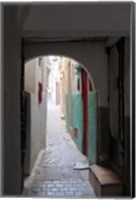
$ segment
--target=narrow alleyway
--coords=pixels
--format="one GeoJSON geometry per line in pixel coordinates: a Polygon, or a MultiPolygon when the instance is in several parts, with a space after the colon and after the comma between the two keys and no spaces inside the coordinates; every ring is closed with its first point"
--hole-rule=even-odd
{"type": "Polygon", "coordinates": [[[87,163],[86,157],[79,152],[70,135],[66,131],[65,125],[65,121],[60,118],[59,108],[57,107],[49,100],[48,103],[47,129],[46,150],[42,150],[39,155],[37,161],[30,177],[25,181],[25,185],[24,194],[26,196],[51,197],[64,197],[68,198],[72,197],[79,198],[91,197],[95,197],[93,190],[89,182],[89,177],[88,170],[75,170],[73,166],[77,163],[87,163]]]}

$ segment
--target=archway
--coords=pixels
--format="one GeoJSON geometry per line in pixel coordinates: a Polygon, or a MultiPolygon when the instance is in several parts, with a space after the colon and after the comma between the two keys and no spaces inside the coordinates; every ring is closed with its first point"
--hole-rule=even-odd
{"type": "Polygon", "coordinates": [[[108,145],[103,138],[105,138],[105,134],[108,135],[109,131],[109,129],[106,122],[109,120],[108,112],[109,108],[108,95],[108,63],[107,54],[105,50],[106,46],[105,47],[105,42],[102,38],[98,40],[82,41],[49,42],[34,40],[26,40],[24,43],[24,60],[28,60],[35,57],[42,55],[64,55],[72,58],[80,62],[84,67],[85,65],[87,69],[93,78],[93,82],[95,83],[95,88],[97,88],[98,94],[98,114],[101,116],[98,116],[98,121],[99,119],[98,126],[98,132],[99,132],[97,136],[98,140],[98,153],[99,155],[104,152],[108,150],[108,145]]]}
{"type": "Polygon", "coordinates": [[[98,90],[101,97],[101,101],[99,101],[99,106],[102,107],[108,107],[108,99],[107,101],[108,93],[108,88],[107,84],[108,80],[108,69],[107,54],[105,50],[105,43],[103,39],[102,40],[86,41],[61,42],[47,42],[29,41],[29,40],[24,42],[24,61],[43,55],[63,55],[72,58],[80,63],[84,66],[86,66],[86,69],[93,78],[93,82],[95,83],[95,87],[98,90]]]}
{"type": "MultiPolygon", "coordinates": [[[[87,156],[90,163],[96,163],[97,159],[97,147],[96,143],[97,137],[97,108],[98,104],[97,91],[95,91],[94,84],[91,75],[87,71],[85,67],[80,63],[68,57],[61,56],[61,57],[55,55],[56,58],[60,58],[61,63],[61,67],[58,67],[60,79],[59,82],[61,90],[61,96],[63,92],[63,102],[59,102],[65,104],[65,110],[64,107],[61,111],[64,115],[66,122],[67,131],[68,131],[77,146],[79,150],[87,156]],[[64,88],[65,85],[65,90],[64,88]]],[[[38,105],[42,105],[42,99],[44,99],[42,92],[45,92],[47,97],[47,87],[46,89],[47,82],[44,81],[44,77],[43,72],[50,70],[47,66],[48,64],[47,57],[40,56],[40,58],[35,59],[36,65],[36,70],[34,67],[34,60],[29,61],[25,68],[25,91],[30,92],[35,91],[36,95],[37,103],[38,105]],[[36,80],[35,88],[32,88],[29,83],[31,77],[31,80],[36,80]],[[38,79],[34,74],[32,79],[33,71],[38,74],[38,79]],[[45,67],[44,66],[44,62],[46,62],[45,67]]],[[[36,130],[38,128],[34,127],[36,128],[31,128],[36,130]]],[[[46,81],[49,79],[46,77],[46,81]]],[[[32,100],[31,103],[35,103],[32,100]]],[[[36,124],[32,123],[37,126],[36,124]]]]}

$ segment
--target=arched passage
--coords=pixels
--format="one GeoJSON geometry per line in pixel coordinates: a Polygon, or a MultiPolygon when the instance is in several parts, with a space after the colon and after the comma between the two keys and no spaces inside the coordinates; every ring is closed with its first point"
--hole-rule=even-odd
{"type": "Polygon", "coordinates": [[[104,138],[102,136],[109,133],[108,125],[107,127],[106,123],[109,119],[108,112],[108,62],[108,56],[105,49],[105,41],[102,39],[97,40],[93,40],[86,42],[35,42],[25,41],[24,46],[24,56],[25,60],[28,60],[35,57],[42,55],[64,55],[78,61],[84,65],[93,78],[93,81],[98,92],[98,114],[101,116],[98,116],[99,121],[98,128],[98,147],[99,145],[98,151],[99,156],[101,151],[107,151],[108,146],[106,145],[103,146],[99,141],[101,140],[100,137],[104,138]]]}
{"type": "MultiPolygon", "coordinates": [[[[98,96],[96,89],[94,88],[94,84],[91,75],[87,72],[86,68],[80,63],[68,57],[60,56],[66,60],[62,60],[61,69],[61,74],[60,88],[64,88],[63,83],[65,84],[65,92],[62,91],[61,93],[64,93],[63,105],[62,116],[65,109],[66,124],[68,132],[70,133],[72,137],[80,151],[86,155],[91,163],[96,163],[97,161],[97,118],[98,96]],[[76,90],[72,88],[76,85],[76,90]],[[75,78],[73,82],[73,77],[75,78]]],[[[35,88],[30,87],[30,80],[33,81],[37,79],[35,74],[33,78],[32,77],[33,72],[38,73],[39,77],[39,70],[41,70],[40,73],[47,72],[46,67],[45,69],[40,67],[40,69],[36,66],[33,60],[35,60],[37,66],[41,60],[41,59],[48,65],[46,58],[50,56],[40,56],[40,58],[32,59],[26,62],[25,73],[25,82],[27,79],[27,83],[25,83],[25,90],[28,92],[34,92],[37,96],[38,99],[37,102],[39,101],[39,83],[46,94],[47,89],[44,87],[47,83],[42,80],[44,75],[40,75],[41,78],[36,83],[34,82],[35,88]],[[26,65],[30,62],[31,64],[26,65]]],[[[35,110],[35,108],[31,111],[35,110]]],[[[36,129],[36,127],[32,129],[36,129]]],[[[37,103],[36,106],[37,108],[37,103]]]]}
{"type": "Polygon", "coordinates": [[[48,56],[62,57],[68,58],[78,63],[78,65],[81,65],[84,70],[88,75],[90,79],[92,88],[93,91],[95,89],[95,85],[92,77],[90,72],[86,66],[81,62],[78,60],[77,60],[72,56],[68,57],[70,56],[63,54],[51,54],[53,53],[49,54],[45,55],[47,54],[40,54],[39,56],[35,56],[27,59],[25,60],[25,64],[29,62],[34,59],[41,57],[50,57],[48,56]]]}
{"type": "Polygon", "coordinates": [[[108,56],[106,52],[106,47],[105,40],[101,39],[97,40],[84,41],[65,42],[47,42],[41,41],[37,42],[31,41],[25,41],[24,46],[24,56],[25,60],[27,60],[37,56],[44,55],[65,55],[79,61],[81,63],[86,67],[88,71],[91,75],[95,84],[95,88],[97,88],[98,94],[98,112],[100,116],[98,116],[99,121],[98,128],[98,143],[99,149],[98,147],[99,153],[98,153],[100,156],[101,151],[104,152],[108,150],[108,145],[102,145],[100,141],[102,140],[100,139],[106,137],[103,135],[108,135],[109,131],[108,127],[106,124],[109,119],[108,112],[109,112],[108,93],[108,56]]]}
{"type": "Polygon", "coordinates": [[[102,39],[97,40],[94,40],[82,42],[50,42],[38,41],[32,42],[25,41],[24,46],[24,56],[25,60],[28,60],[34,57],[42,55],[64,55],[72,58],[79,61],[81,63],[85,66],[93,78],[93,82],[95,83],[95,88],[97,88],[98,94],[98,114],[101,116],[98,116],[99,121],[98,128],[98,144],[99,148],[98,149],[99,153],[98,153],[100,156],[101,151],[107,151],[108,147],[108,145],[107,144],[103,146],[100,141],[100,139],[106,137],[103,135],[108,135],[109,131],[108,127],[106,124],[109,119],[108,112],[109,112],[108,93],[108,56],[106,52],[106,50],[105,41],[102,39]]]}

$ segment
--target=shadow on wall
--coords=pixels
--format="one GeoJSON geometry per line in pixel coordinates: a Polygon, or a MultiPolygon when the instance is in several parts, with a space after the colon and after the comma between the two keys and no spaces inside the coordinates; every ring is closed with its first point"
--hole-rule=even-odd
{"type": "Polygon", "coordinates": [[[27,116],[26,114],[27,120],[27,124],[26,131],[27,141],[26,139],[27,145],[27,149],[25,157],[24,167],[24,171],[25,175],[29,175],[30,174],[39,153],[41,149],[45,149],[46,141],[46,136],[45,138],[46,130],[46,114],[45,110],[47,101],[47,96],[46,94],[42,95],[42,102],[39,104],[38,104],[36,95],[31,93],[26,93],[27,105],[27,116]]]}

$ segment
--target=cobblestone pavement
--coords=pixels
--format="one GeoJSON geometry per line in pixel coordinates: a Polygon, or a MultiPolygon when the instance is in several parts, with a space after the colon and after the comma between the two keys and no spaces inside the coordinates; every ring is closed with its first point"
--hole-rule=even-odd
{"type": "Polygon", "coordinates": [[[86,157],[79,152],[70,135],[66,132],[65,125],[65,120],[60,119],[59,108],[50,103],[48,106],[47,127],[47,141],[46,150],[41,150],[33,170],[30,177],[26,179],[24,186],[23,196],[51,197],[58,198],[91,198],[95,197],[94,191],[89,182],[89,177],[88,170],[74,170],[73,168],[76,162],[87,162],[86,157]]]}

